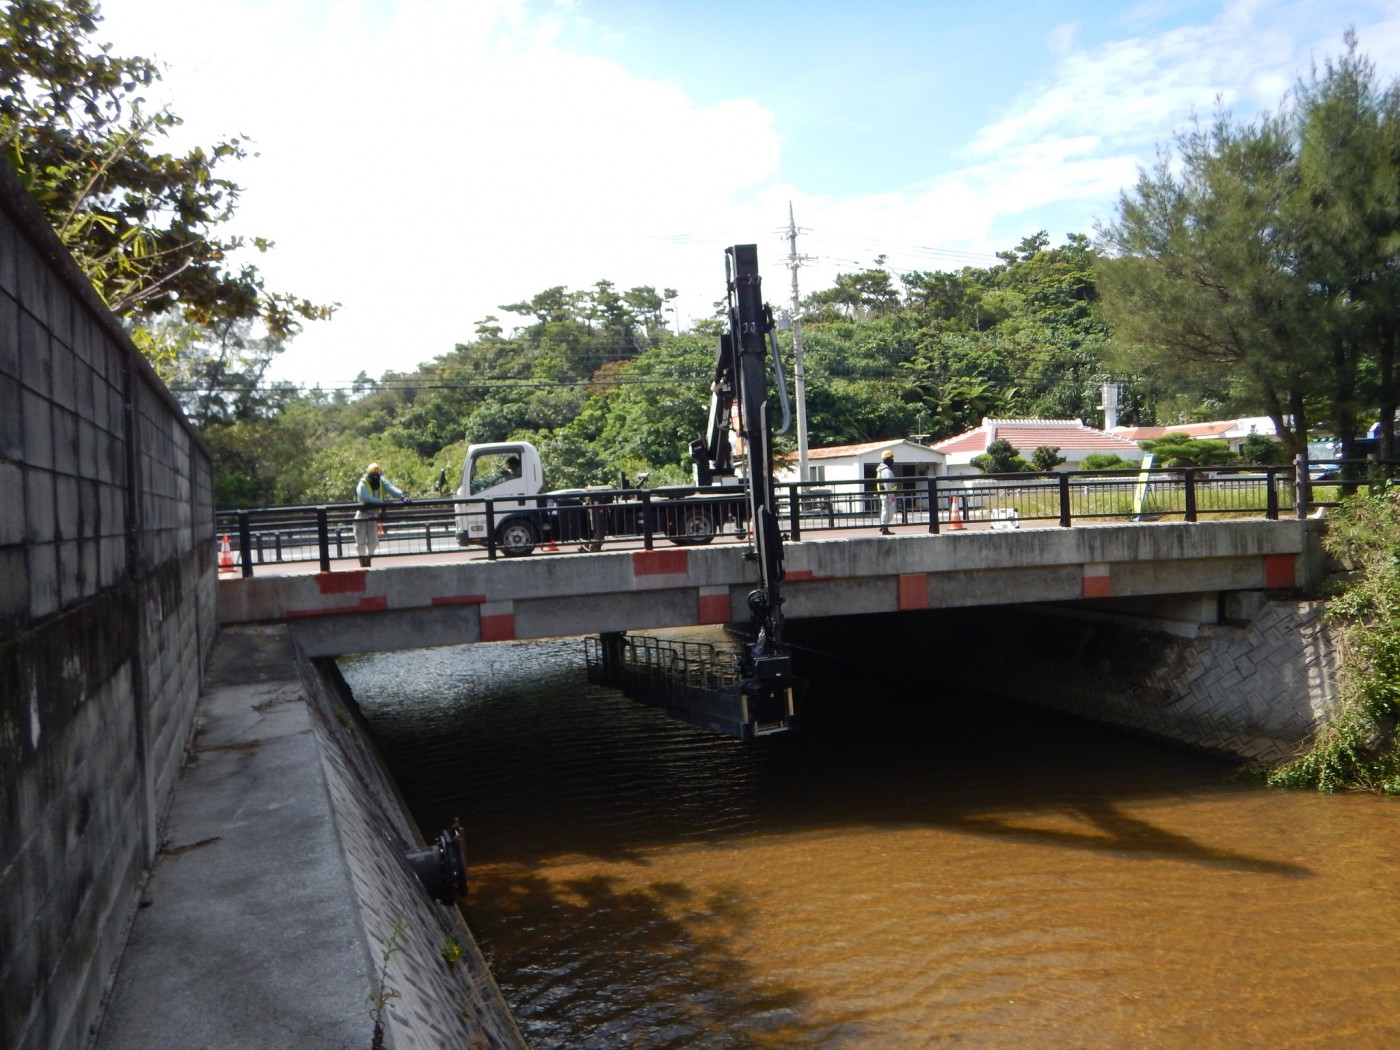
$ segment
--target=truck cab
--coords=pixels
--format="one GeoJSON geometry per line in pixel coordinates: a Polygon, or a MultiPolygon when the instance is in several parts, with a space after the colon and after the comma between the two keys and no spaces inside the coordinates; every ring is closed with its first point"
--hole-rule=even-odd
{"type": "Polygon", "coordinates": [[[484,506],[476,501],[492,500],[497,545],[507,554],[528,554],[539,540],[541,524],[538,518],[536,497],[542,489],[542,466],[538,451],[529,442],[497,442],[471,445],[468,449],[456,498],[473,500],[473,505],[457,504],[455,510],[457,543],[461,546],[487,543],[487,519],[484,506]]]}

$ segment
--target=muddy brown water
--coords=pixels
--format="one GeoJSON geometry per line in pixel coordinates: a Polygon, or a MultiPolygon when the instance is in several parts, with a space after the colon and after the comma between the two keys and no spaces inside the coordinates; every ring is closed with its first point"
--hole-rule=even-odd
{"type": "Polygon", "coordinates": [[[419,823],[429,838],[458,815],[468,830],[472,885],[466,914],[532,1047],[556,1048],[1253,1047],[1400,1047],[1400,804],[1370,796],[1272,792],[1232,777],[1232,766],[985,695],[939,696],[935,684],[862,670],[854,663],[821,666],[802,731],[746,745],[698,730],[583,681],[582,643],[576,639],[475,646],[354,658],[343,669],[419,823]]]}

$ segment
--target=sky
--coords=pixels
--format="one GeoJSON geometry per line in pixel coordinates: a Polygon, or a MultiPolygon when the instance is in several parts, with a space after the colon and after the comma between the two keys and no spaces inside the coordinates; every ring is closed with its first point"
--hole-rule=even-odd
{"type": "Polygon", "coordinates": [[[148,96],[183,118],[178,148],[246,135],[257,154],[224,171],[244,188],[232,231],[272,239],[276,247],[254,259],[270,289],[340,306],[332,320],[308,324],[278,359],[269,377],[327,389],[347,386],[361,372],[407,371],[476,338],[477,323],[494,314],[508,331],[526,319],[499,309],[554,286],[676,289],[676,324],[707,318],[725,294],[724,248],[757,243],[765,299],[781,309],[791,298],[789,215],[796,221],[800,293],[828,288],[836,276],[882,263],[894,273],[981,266],[1043,229],[1054,244],[1114,219],[1119,196],[1193,118],[1209,118],[1221,104],[1242,120],[1279,107],[1291,85],[1341,52],[1349,28],[1386,82],[1400,76],[1400,0],[1161,0],[1157,2],[866,0],[860,4],[685,0],[104,0],[97,39],[163,64],[164,82],[148,96]]]}

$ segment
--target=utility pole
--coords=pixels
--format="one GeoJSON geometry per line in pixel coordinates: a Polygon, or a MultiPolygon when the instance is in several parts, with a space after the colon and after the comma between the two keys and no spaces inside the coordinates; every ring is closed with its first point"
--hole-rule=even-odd
{"type": "Polygon", "coordinates": [[[797,253],[797,229],[790,200],[788,233],[789,247],[788,265],[791,271],[791,308],[794,355],[794,372],[799,468],[799,482],[809,481],[807,422],[806,417],[804,351],[802,343],[799,309],[799,297],[798,268],[808,258],[797,253]]]}

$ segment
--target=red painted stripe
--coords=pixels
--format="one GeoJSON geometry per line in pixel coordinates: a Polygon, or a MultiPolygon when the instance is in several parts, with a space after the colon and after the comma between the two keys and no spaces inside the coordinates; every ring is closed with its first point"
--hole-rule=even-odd
{"type": "Polygon", "coordinates": [[[356,570],[315,574],[319,591],[322,595],[353,593],[363,593],[366,589],[368,570],[356,570]]]}
{"type": "Polygon", "coordinates": [[[1296,559],[1294,555],[1283,554],[1265,555],[1263,571],[1264,581],[1263,586],[1268,589],[1292,589],[1296,584],[1295,570],[1296,564],[1296,559]]]}
{"type": "Polygon", "coordinates": [[[335,605],[317,608],[303,609],[289,609],[284,612],[284,617],[288,619],[321,616],[330,616],[364,612],[374,612],[388,610],[388,596],[368,596],[362,598],[354,605],[335,605]]]}
{"type": "Polygon", "coordinates": [[[730,600],[727,594],[706,595],[702,594],[698,596],[698,609],[697,624],[723,624],[728,623],[731,617],[730,612],[730,600]]]}
{"type": "Polygon", "coordinates": [[[680,549],[667,550],[639,551],[633,553],[633,572],[635,576],[654,575],[685,574],[688,570],[688,552],[680,549]]]}
{"type": "Polygon", "coordinates": [[[788,581],[826,580],[835,578],[828,574],[824,574],[820,575],[811,570],[793,570],[795,571],[785,572],[784,580],[788,581]]]}
{"type": "Polygon", "coordinates": [[[1082,578],[1081,596],[1085,598],[1104,598],[1112,596],[1112,582],[1110,576],[1086,576],[1082,578]]]}
{"type": "Polygon", "coordinates": [[[898,578],[898,608],[902,611],[928,608],[928,575],[921,573],[914,574],[901,574],[898,578]]]}
{"type": "Polygon", "coordinates": [[[515,640],[515,617],[513,613],[504,614],[484,615],[480,617],[480,640],[486,642],[515,640]]]}
{"type": "Polygon", "coordinates": [[[484,595],[474,594],[472,595],[454,595],[434,596],[431,600],[431,606],[478,605],[484,603],[486,599],[484,595]]]}

